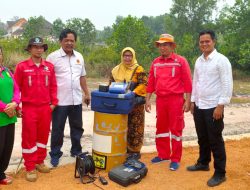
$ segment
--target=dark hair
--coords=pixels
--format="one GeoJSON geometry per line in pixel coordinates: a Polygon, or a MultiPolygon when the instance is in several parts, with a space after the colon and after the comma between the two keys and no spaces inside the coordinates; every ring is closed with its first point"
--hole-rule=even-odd
{"type": "Polygon", "coordinates": [[[76,42],[77,40],[77,35],[75,31],[67,28],[65,29],[63,29],[60,34],[59,39],[61,41],[65,38],[66,38],[68,34],[73,34],[76,42]]]}
{"type": "Polygon", "coordinates": [[[199,35],[199,39],[200,37],[201,36],[207,34],[209,34],[212,40],[216,40],[216,35],[214,31],[212,30],[204,30],[200,32],[199,35]]]}

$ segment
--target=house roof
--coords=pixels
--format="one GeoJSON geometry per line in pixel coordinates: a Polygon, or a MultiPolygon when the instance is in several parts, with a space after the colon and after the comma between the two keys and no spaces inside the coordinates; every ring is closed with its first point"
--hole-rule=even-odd
{"type": "Polygon", "coordinates": [[[9,28],[13,26],[17,21],[7,21],[7,27],[9,28]]]}
{"type": "Polygon", "coordinates": [[[27,21],[25,18],[21,18],[15,21],[7,21],[8,28],[15,27],[19,27],[17,26],[21,27],[28,22],[27,21]]]}
{"type": "MultiPolygon", "coordinates": [[[[24,26],[28,23],[26,19],[22,18],[15,21],[7,21],[7,29],[9,34],[10,32],[10,36],[21,36],[23,34],[24,30],[24,26]]],[[[51,30],[53,26],[51,23],[44,19],[44,24],[45,25],[41,26],[41,29],[45,35],[49,35],[51,30]]]]}

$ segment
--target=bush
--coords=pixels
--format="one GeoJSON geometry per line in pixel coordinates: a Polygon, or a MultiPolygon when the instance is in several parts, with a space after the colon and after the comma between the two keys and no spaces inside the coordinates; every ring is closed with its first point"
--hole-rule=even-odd
{"type": "Polygon", "coordinates": [[[22,61],[28,58],[29,56],[28,54],[24,55],[26,54],[21,54],[17,52],[11,52],[13,53],[4,54],[4,62],[5,66],[9,68],[13,73],[15,70],[16,65],[21,61],[22,61]]]}
{"type": "Polygon", "coordinates": [[[84,56],[86,63],[86,69],[88,73],[88,76],[93,77],[107,77],[109,76],[111,71],[114,66],[120,63],[120,59],[119,55],[110,48],[101,46],[102,47],[94,47],[87,57],[84,56]]]}

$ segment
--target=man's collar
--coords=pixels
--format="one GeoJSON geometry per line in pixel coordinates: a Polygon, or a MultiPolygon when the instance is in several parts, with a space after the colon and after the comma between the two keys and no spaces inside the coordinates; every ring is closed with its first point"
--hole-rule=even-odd
{"type": "MultiPolygon", "coordinates": [[[[33,61],[31,57],[28,62],[28,65],[31,66],[35,65],[34,61],[33,61]]],[[[41,61],[40,64],[44,66],[45,66],[45,59],[44,61],[41,57],[41,61]]]]}
{"type": "Polygon", "coordinates": [[[174,53],[172,52],[170,56],[169,57],[165,57],[161,56],[160,57],[161,60],[170,59],[175,60],[176,57],[174,53]]]}
{"type": "Polygon", "coordinates": [[[204,52],[202,55],[202,59],[206,60],[212,59],[213,59],[216,54],[217,54],[217,50],[215,49],[208,55],[207,59],[205,59],[204,52]]]}
{"type": "MultiPolygon", "coordinates": [[[[62,57],[67,56],[66,52],[64,51],[62,47],[61,46],[60,50],[59,50],[62,57]]],[[[75,51],[74,49],[72,55],[75,55],[75,51]]]]}

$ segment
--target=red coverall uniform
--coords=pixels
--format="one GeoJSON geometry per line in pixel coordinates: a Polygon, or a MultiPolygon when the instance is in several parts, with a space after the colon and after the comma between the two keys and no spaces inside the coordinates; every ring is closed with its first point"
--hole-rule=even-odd
{"type": "Polygon", "coordinates": [[[147,93],[151,93],[155,92],[156,96],[156,114],[157,118],[156,127],[156,146],[158,153],[158,157],[165,159],[171,159],[172,162],[180,162],[182,153],[182,131],[184,127],[184,114],[183,110],[184,100],[184,93],[191,93],[192,89],[191,73],[190,70],[189,65],[185,58],[179,55],[172,53],[169,58],[164,58],[161,56],[155,59],[152,63],[150,70],[147,89],[147,93]],[[170,138],[171,140],[171,145],[172,151],[170,148],[170,138]]]}
{"type": "Polygon", "coordinates": [[[16,68],[14,76],[16,81],[19,86],[21,94],[22,110],[22,152],[24,160],[24,164],[27,171],[31,171],[35,169],[35,165],[43,163],[45,158],[47,154],[46,147],[48,139],[49,134],[52,111],[49,104],[57,105],[58,102],[57,97],[57,86],[54,68],[52,64],[44,60],[41,62],[39,67],[35,65],[31,59],[19,63],[16,68]]]}

